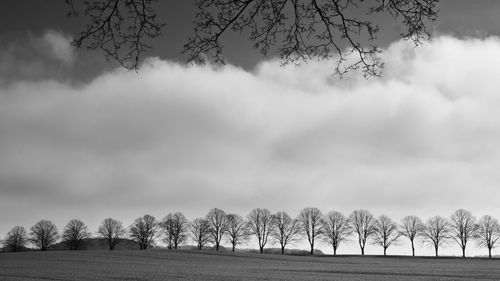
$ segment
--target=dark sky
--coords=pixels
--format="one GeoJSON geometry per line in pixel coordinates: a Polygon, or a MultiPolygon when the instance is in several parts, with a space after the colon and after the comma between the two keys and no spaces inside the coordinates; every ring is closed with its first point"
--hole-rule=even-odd
{"type": "MultiPolygon", "coordinates": [[[[82,16],[75,18],[68,18],[66,15],[68,8],[64,1],[8,0],[2,2],[0,12],[1,23],[0,28],[0,44],[5,45],[13,41],[24,41],[28,35],[38,35],[48,29],[60,31],[69,34],[75,34],[84,27],[86,19],[82,16]]],[[[439,34],[452,34],[460,36],[477,35],[500,35],[500,21],[496,20],[500,12],[500,2],[493,0],[482,0],[473,2],[466,0],[443,0],[439,5],[440,11],[438,20],[432,26],[431,30],[439,34]]],[[[148,55],[181,62],[186,59],[181,53],[182,48],[192,30],[195,11],[192,1],[185,1],[167,0],[156,3],[159,18],[161,22],[166,22],[162,37],[152,42],[153,49],[148,55]]],[[[230,63],[250,69],[263,59],[259,52],[251,47],[252,45],[245,37],[238,34],[228,33],[223,40],[225,46],[225,55],[230,63]]],[[[383,28],[378,37],[380,46],[385,46],[398,38],[398,25],[391,18],[384,17],[376,19],[383,28]]],[[[100,60],[95,59],[91,61],[94,66],[82,65],[83,71],[94,71],[109,67],[109,64],[104,63],[100,60]]]]}
{"type": "MultiPolygon", "coordinates": [[[[332,75],[332,62],[322,61],[283,67],[274,57],[264,58],[237,34],[228,34],[225,40],[228,65],[223,67],[185,65],[181,50],[192,28],[193,10],[190,1],[160,1],[157,14],[168,23],[161,38],[151,44],[154,48],[139,72],[129,72],[103,59],[103,53],[72,48],[69,43],[73,35],[85,25],[84,18],[67,19],[64,1],[7,0],[0,3],[0,236],[15,225],[29,227],[41,219],[52,219],[61,230],[70,219],[81,218],[94,231],[105,217],[120,219],[127,226],[137,217],[147,213],[163,218],[168,212],[181,211],[190,219],[200,217],[213,207],[245,215],[254,207],[268,208],[273,212],[284,210],[294,216],[304,207],[318,207],[324,212],[335,210],[348,214],[356,208],[367,208],[377,216],[385,214],[398,221],[404,216],[414,214],[424,219],[437,214],[447,217],[458,208],[470,209],[478,218],[486,213],[500,219],[499,197],[500,125],[498,86],[500,58],[500,1],[441,1],[439,20],[431,26],[435,38],[416,49],[412,43],[398,40],[398,28],[385,18],[378,19],[387,28],[379,34],[385,65],[383,78],[364,79],[355,72],[341,80],[332,75]]],[[[356,244],[351,243],[343,253],[357,253],[356,244]]],[[[448,247],[444,253],[460,254],[458,247],[448,247]]],[[[405,241],[394,253],[407,253],[405,241]]],[[[370,245],[368,253],[379,253],[380,249],[370,245]]]]}

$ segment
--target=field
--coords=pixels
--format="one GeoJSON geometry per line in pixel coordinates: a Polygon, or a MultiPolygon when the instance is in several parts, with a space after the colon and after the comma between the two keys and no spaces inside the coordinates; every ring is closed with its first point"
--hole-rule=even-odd
{"type": "Polygon", "coordinates": [[[316,280],[489,280],[500,280],[500,260],[447,258],[430,258],[355,256],[300,256],[247,253],[223,253],[157,250],[139,251],[122,250],[124,251],[80,251],[76,252],[62,251],[11,253],[0,253],[0,280],[316,280]]]}

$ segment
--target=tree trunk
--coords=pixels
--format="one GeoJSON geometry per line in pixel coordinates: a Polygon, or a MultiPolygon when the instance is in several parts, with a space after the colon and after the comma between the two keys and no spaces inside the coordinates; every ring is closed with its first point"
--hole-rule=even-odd
{"type": "Polygon", "coordinates": [[[465,247],[462,247],[462,257],[465,258],[466,256],[465,251],[465,247]]]}
{"type": "Polygon", "coordinates": [[[387,248],[385,247],[384,246],[384,250],[383,253],[384,251],[384,256],[386,256],[386,252],[387,248]]]}
{"type": "Polygon", "coordinates": [[[336,253],[337,247],[334,246],[333,249],[333,253],[335,257],[336,255],[336,253]]]}
{"type": "Polygon", "coordinates": [[[265,247],[261,246],[260,247],[260,252],[262,255],[263,252],[263,248],[265,247]]]}
{"type": "Polygon", "coordinates": [[[216,251],[219,251],[219,244],[220,243],[216,242],[216,251]]]}
{"type": "Polygon", "coordinates": [[[364,255],[364,247],[360,247],[361,249],[361,255],[364,255]]]}
{"type": "Polygon", "coordinates": [[[488,247],[489,256],[490,260],[492,256],[491,255],[491,247],[488,247]]]}
{"type": "Polygon", "coordinates": [[[234,242],[232,245],[232,252],[235,252],[235,248],[236,244],[234,242]]]}
{"type": "Polygon", "coordinates": [[[412,256],[415,256],[415,253],[414,242],[415,241],[411,240],[412,254],[412,256]]]}
{"type": "Polygon", "coordinates": [[[311,246],[310,255],[313,255],[314,251],[314,243],[311,243],[311,246]]]}
{"type": "Polygon", "coordinates": [[[285,246],[282,246],[281,249],[281,254],[283,255],[284,254],[285,246]]]}
{"type": "Polygon", "coordinates": [[[438,257],[438,247],[436,244],[435,249],[435,256],[438,257]]]}

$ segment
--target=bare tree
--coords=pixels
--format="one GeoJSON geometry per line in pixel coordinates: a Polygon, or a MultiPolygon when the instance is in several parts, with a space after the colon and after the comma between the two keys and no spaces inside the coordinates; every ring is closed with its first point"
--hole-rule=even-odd
{"type": "Polygon", "coordinates": [[[52,222],[47,220],[41,220],[31,227],[30,232],[30,241],[37,247],[42,251],[45,251],[57,241],[59,237],[58,232],[56,225],[52,222]]]}
{"type": "Polygon", "coordinates": [[[158,231],[158,224],[155,217],[147,214],[142,217],[137,218],[132,224],[129,229],[129,233],[131,238],[138,243],[141,250],[144,250],[153,245],[158,231]]]}
{"type": "Polygon", "coordinates": [[[453,213],[450,219],[451,223],[450,225],[452,238],[458,243],[462,250],[462,257],[466,257],[466,247],[468,242],[475,237],[475,235],[477,228],[476,221],[475,217],[473,217],[471,212],[461,209],[459,209],[453,213]]]}
{"type": "Polygon", "coordinates": [[[357,233],[358,237],[358,242],[361,250],[361,254],[364,255],[364,251],[367,239],[373,235],[375,231],[375,219],[369,211],[365,210],[355,210],[350,216],[350,220],[353,230],[357,233]]]}
{"type": "Polygon", "coordinates": [[[496,245],[500,237],[500,226],[497,220],[488,215],[484,215],[479,221],[476,235],[477,241],[478,246],[487,248],[489,257],[490,258],[492,257],[491,252],[496,245]]]}
{"type": "MultiPolygon", "coordinates": [[[[198,0],[194,3],[197,9],[194,32],[184,47],[190,61],[203,61],[206,55],[213,57],[216,62],[223,62],[221,38],[230,31],[248,34],[254,47],[265,55],[270,51],[276,51],[280,56],[283,63],[297,63],[314,59],[334,59],[336,63],[335,71],[340,75],[350,70],[360,68],[365,76],[378,75],[383,64],[379,56],[380,50],[375,44],[380,27],[374,21],[374,15],[390,17],[401,21],[402,28],[401,38],[412,40],[417,45],[431,37],[427,29],[427,23],[437,18],[438,10],[436,6],[439,0],[378,0],[374,1],[352,0],[329,1],[325,0],[278,0],[274,1],[256,0],[198,0]],[[348,60],[350,55],[354,55],[354,59],[348,60]]],[[[88,49],[102,49],[108,58],[113,58],[129,69],[136,69],[140,56],[150,47],[145,43],[149,39],[158,37],[164,24],[156,21],[156,13],[151,0],[111,0],[99,1],[83,1],[83,12],[89,21],[84,31],[77,35],[72,44],[80,48],[85,42],[88,49]]],[[[72,0],[65,0],[70,6],[70,15],[76,15],[82,8],[74,5],[72,0]]]]}
{"type": "Polygon", "coordinates": [[[254,209],[248,214],[247,219],[249,232],[257,237],[260,253],[263,253],[264,248],[268,240],[270,234],[273,229],[273,216],[271,212],[266,209],[258,208],[254,209]]]}
{"type": "Polygon", "coordinates": [[[219,209],[215,208],[210,210],[206,217],[210,225],[210,233],[212,237],[212,241],[215,243],[216,251],[219,251],[220,244],[223,237],[227,231],[228,225],[227,218],[225,212],[219,209]]]}
{"type": "Polygon", "coordinates": [[[83,244],[84,240],[91,237],[91,233],[89,232],[86,224],[80,220],[76,219],[71,219],[68,223],[63,230],[62,236],[62,240],[69,244],[71,250],[79,250],[83,244]]]}
{"type": "Polygon", "coordinates": [[[412,256],[415,256],[415,251],[414,242],[415,238],[422,234],[424,226],[420,219],[418,217],[414,216],[407,216],[402,219],[401,224],[401,232],[400,230],[401,235],[406,237],[411,241],[412,256]]]}
{"type": "Polygon", "coordinates": [[[435,216],[428,219],[425,225],[423,232],[424,242],[431,244],[434,248],[436,257],[438,256],[438,252],[439,246],[445,244],[450,237],[449,233],[450,229],[449,223],[443,217],[439,216],[435,216]]]}
{"type": "Polygon", "coordinates": [[[248,225],[244,218],[237,214],[228,214],[227,217],[228,226],[227,229],[227,237],[232,246],[232,251],[234,252],[237,245],[241,244],[248,239],[250,234],[248,229],[248,225]]]}
{"type": "Polygon", "coordinates": [[[98,234],[102,237],[107,240],[109,246],[109,250],[114,250],[115,247],[119,242],[125,235],[126,231],[123,227],[122,222],[116,220],[111,218],[106,218],[101,224],[98,229],[98,234]]]}
{"type": "Polygon", "coordinates": [[[297,220],[292,219],[286,212],[282,211],[273,215],[274,226],[272,230],[271,235],[280,245],[281,249],[281,254],[284,254],[286,245],[296,240],[298,235],[300,231],[297,224],[297,220]]]}
{"type": "Polygon", "coordinates": [[[323,230],[321,226],[322,226],[322,214],[320,210],[316,208],[312,208],[304,208],[299,214],[297,218],[298,224],[301,231],[307,238],[310,245],[310,254],[313,255],[314,253],[315,238],[321,235],[323,230]]]}
{"type": "Polygon", "coordinates": [[[335,211],[331,211],[325,215],[322,221],[323,230],[326,241],[332,246],[333,250],[333,254],[336,255],[339,247],[341,243],[347,240],[348,236],[352,234],[352,230],[349,219],[339,212],[335,211]]]}
{"type": "Polygon", "coordinates": [[[165,244],[166,244],[168,249],[173,249],[174,247],[174,235],[172,229],[173,231],[174,225],[173,227],[173,222],[171,218],[166,218],[169,216],[167,215],[160,224],[160,226],[162,229],[165,235],[165,238],[162,239],[165,244]]]}
{"type": "Polygon", "coordinates": [[[28,241],[28,236],[27,232],[25,228],[21,226],[15,226],[6,234],[5,238],[2,242],[3,248],[4,250],[12,252],[17,252],[22,250],[25,248],[28,241]]]}
{"type": "Polygon", "coordinates": [[[210,223],[207,219],[203,218],[199,218],[194,220],[191,224],[191,231],[193,239],[197,244],[198,251],[199,250],[201,250],[207,243],[211,242],[211,234],[210,227],[211,229],[210,223]]]}
{"type": "Polygon", "coordinates": [[[177,251],[178,246],[187,240],[188,237],[189,223],[185,216],[180,212],[178,212],[169,214],[164,218],[160,224],[166,236],[165,241],[169,249],[173,248],[177,251]]]}
{"type": "Polygon", "coordinates": [[[396,243],[402,234],[398,231],[398,227],[396,223],[389,218],[388,216],[382,215],[375,222],[375,229],[373,237],[374,244],[382,246],[383,250],[384,256],[386,255],[387,248],[396,243]]]}

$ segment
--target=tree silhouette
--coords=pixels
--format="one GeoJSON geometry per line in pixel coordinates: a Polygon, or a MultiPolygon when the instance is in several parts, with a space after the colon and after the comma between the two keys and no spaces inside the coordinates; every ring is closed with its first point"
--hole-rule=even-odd
{"type": "Polygon", "coordinates": [[[82,245],[84,240],[91,237],[91,233],[89,232],[86,224],[80,220],[76,219],[71,219],[68,223],[63,230],[62,240],[69,244],[71,250],[79,250],[82,245]]]}
{"type": "Polygon", "coordinates": [[[139,244],[139,248],[143,251],[154,244],[154,241],[157,235],[158,228],[158,224],[155,217],[147,214],[142,217],[137,218],[132,224],[129,229],[130,237],[139,244]]]}
{"type": "Polygon", "coordinates": [[[322,221],[323,232],[326,240],[333,248],[333,254],[336,255],[339,247],[342,242],[346,241],[348,236],[352,233],[352,230],[349,219],[339,212],[335,211],[331,211],[325,215],[322,221]]]}
{"type": "Polygon", "coordinates": [[[109,246],[109,250],[114,250],[114,249],[119,242],[125,235],[126,231],[123,227],[122,222],[116,220],[111,218],[105,218],[101,224],[98,229],[98,233],[99,235],[107,240],[109,246]]]}
{"type": "MultiPolygon", "coordinates": [[[[389,17],[399,21],[403,27],[400,37],[411,40],[417,45],[430,37],[427,27],[427,23],[436,19],[438,13],[437,4],[440,0],[377,0],[373,1],[353,0],[245,0],[195,0],[194,4],[197,10],[194,21],[196,27],[184,47],[184,51],[188,56],[189,61],[204,61],[207,55],[211,57],[217,62],[224,62],[221,40],[223,35],[231,31],[247,34],[254,47],[265,55],[270,51],[276,51],[284,63],[296,63],[313,59],[332,59],[336,60],[335,73],[341,75],[350,70],[361,68],[365,76],[380,75],[380,70],[383,64],[379,56],[380,50],[376,43],[377,35],[380,29],[376,17],[389,17]]],[[[78,34],[72,44],[78,47],[85,46],[91,49],[102,49],[108,58],[113,58],[125,67],[131,69],[137,69],[140,57],[149,47],[146,41],[160,36],[164,24],[156,21],[156,11],[151,0],[125,0],[85,1],[82,8],[71,0],[66,0],[70,8],[69,15],[77,15],[80,9],[88,19],[88,23],[84,30],[78,34]]]]}
{"type": "Polygon", "coordinates": [[[375,222],[375,230],[373,236],[374,243],[383,247],[383,253],[385,257],[387,248],[394,244],[399,238],[401,234],[399,233],[397,224],[388,217],[389,216],[381,215],[375,222]]]}
{"type": "Polygon", "coordinates": [[[28,236],[27,232],[25,228],[21,226],[15,226],[6,234],[5,238],[2,242],[3,248],[5,251],[16,252],[23,250],[25,248],[28,241],[28,236]]]}
{"type": "Polygon", "coordinates": [[[426,223],[423,232],[424,241],[430,244],[434,247],[436,258],[438,255],[439,246],[440,246],[446,243],[446,242],[450,237],[450,226],[448,222],[443,217],[439,216],[435,216],[428,219],[426,223]]]}
{"type": "Polygon", "coordinates": [[[211,242],[210,222],[205,218],[196,218],[191,224],[191,232],[193,239],[193,241],[197,243],[197,249],[200,250],[208,243],[211,242]]]}
{"type": "Polygon", "coordinates": [[[478,246],[482,247],[486,247],[488,250],[488,255],[490,259],[492,257],[491,252],[496,245],[500,237],[500,226],[497,220],[488,215],[485,215],[479,220],[476,235],[477,242],[478,246]]]}
{"type": "Polygon", "coordinates": [[[286,212],[282,211],[275,214],[273,216],[274,225],[272,230],[271,235],[280,245],[281,249],[281,254],[284,254],[286,245],[296,240],[299,233],[300,233],[300,229],[298,227],[297,220],[290,217],[286,212]]]}
{"type": "Polygon", "coordinates": [[[477,231],[476,219],[473,217],[471,212],[461,209],[459,209],[453,213],[450,219],[451,222],[450,227],[451,233],[451,237],[458,243],[462,250],[462,257],[466,258],[465,257],[466,253],[466,247],[468,242],[475,237],[476,229],[477,231]]]}
{"type": "Polygon", "coordinates": [[[407,216],[402,219],[401,224],[401,235],[406,237],[411,241],[412,256],[415,256],[415,251],[414,242],[415,238],[422,234],[423,230],[424,230],[424,226],[420,219],[418,217],[414,216],[407,216]]]}
{"type": "Polygon", "coordinates": [[[315,238],[323,234],[322,223],[322,214],[320,210],[316,208],[308,208],[304,208],[299,214],[297,218],[298,224],[301,231],[307,238],[310,245],[310,254],[313,255],[314,253],[315,238]]]}
{"type": "Polygon", "coordinates": [[[56,225],[52,222],[47,220],[41,220],[31,227],[30,232],[30,241],[37,247],[42,251],[45,251],[57,241],[59,237],[58,232],[56,225]]]}
{"type": "Polygon", "coordinates": [[[244,218],[237,214],[228,214],[227,217],[228,226],[227,229],[227,237],[232,246],[232,251],[234,252],[237,245],[241,244],[248,239],[249,235],[250,235],[247,222],[244,219],[244,218]]]}
{"type": "Polygon", "coordinates": [[[172,213],[167,215],[162,221],[160,225],[163,230],[166,237],[165,237],[164,241],[166,242],[168,249],[173,249],[177,250],[178,246],[182,243],[186,241],[188,237],[189,223],[185,216],[181,212],[172,213]]]}
{"type": "Polygon", "coordinates": [[[247,216],[248,228],[251,234],[255,235],[258,241],[260,253],[263,253],[264,248],[273,229],[273,216],[269,210],[260,208],[256,208],[251,211],[247,216]]]}
{"type": "Polygon", "coordinates": [[[354,231],[358,236],[358,241],[361,251],[361,255],[364,255],[365,246],[368,238],[372,236],[376,230],[375,225],[375,219],[369,211],[365,210],[356,210],[351,213],[350,218],[351,225],[354,231]]]}
{"type": "Polygon", "coordinates": [[[212,237],[212,241],[214,242],[216,247],[216,251],[219,251],[220,244],[223,237],[226,234],[228,226],[227,218],[225,212],[219,209],[215,208],[210,210],[205,219],[209,222],[210,227],[209,230],[212,237]]]}

